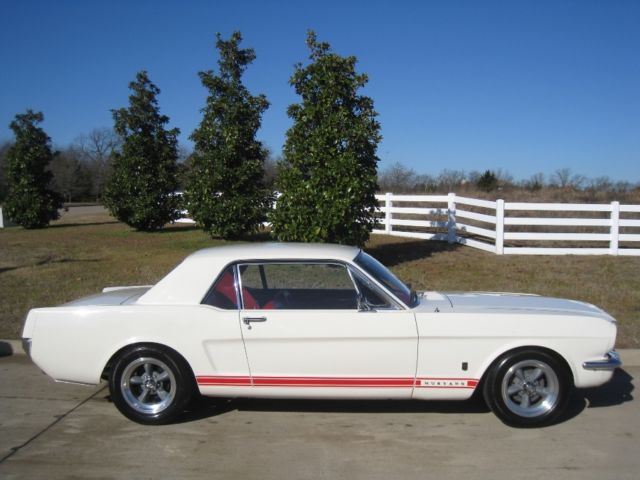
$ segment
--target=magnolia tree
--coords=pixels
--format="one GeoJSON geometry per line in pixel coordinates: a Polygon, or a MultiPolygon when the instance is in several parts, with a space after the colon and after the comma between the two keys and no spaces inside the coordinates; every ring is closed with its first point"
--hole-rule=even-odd
{"type": "Polygon", "coordinates": [[[179,199],[175,194],[178,186],[177,179],[177,136],[180,131],[176,128],[166,131],[165,126],[169,121],[168,117],[160,114],[156,96],[161,92],[150,80],[146,72],[142,70],[129,85],[132,92],[129,98],[129,107],[112,110],[116,132],[122,140],[121,151],[113,154],[112,170],[105,189],[104,198],[105,205],[116,218],[139,230],[150,231],[160,229],[167,223],[177,218],[179,214],[179,199]]]}
{"type": "Polygon", "coordinates": [[[314,32],[308,32],[307,42],[310,52],[310,63],[305,66],[298,64],[289,82],[301,98],[300,103],[290,105],[288,112],[294,123],[287,133],[283,159],[279,167],[276,187],[281,194],[277,201],[277,207],[271,214],[273,232],[278,239],[285,241],[326,242],[363,245],[375,225],[377,146],[381,138],[372,99],[357,92],[368,82],[366,74],[358,74],[355,69],[356,57],[342,57],[332,52],[328,43],[318,42],[314,32]]]}
{"type": "Polygon", "coordinates": [[[41,228],[47,226],[51,220],[57,219],[59,215],[58,210],[62,205],[61,197],[50,188],[52,176],[49,166],[54,157],[50,144],[50,139],[44,131],[38,124],[44,121],[43,113],[28,110],[23,114],[18,114],[10,125],[15,137],[15,142],[11,145],[6,153],[6,179],[8,191],[3,206],[9,219],[26,228],[41,228]]]}
{"type": "Polygon", "coordinates": [[[216,46],[219,51],[219,71],[217,75],[210,71],[200,72],[200,79],[209,92],[203,112],[203,120],[190,137],[194,142],[194,152],[190,159],[191,165],[187,188],[185,194],[188,209],[192,218],[209,234],[232,239],[257,230],[266,218],[266,213],[271,203],[271,195],[264,185],[264,163],[269,153],[255,137],[261,123],[261,117],[269,104],[264,95],[252,96],[242,82],[242,75],[246,68],[256,58],[253,49],[241,49],[239,45],[242,39],[240,32],[234,32],[229,40],[223,40],[218,33],[216,46]]]}

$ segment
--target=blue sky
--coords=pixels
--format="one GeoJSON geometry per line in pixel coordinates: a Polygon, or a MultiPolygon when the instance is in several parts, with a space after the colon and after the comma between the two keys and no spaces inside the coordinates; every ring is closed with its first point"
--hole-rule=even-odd
{"type": "Polygon", "coordinates": [[[640,2],[619,0],[457,1],[239,1],[55,1],[3,0],[0,4],[0,140],[12,139],[8,125],[15,114],[29,108],[45,112],[44,128],[59,147],[94,128],[112,125],[110,109],[127,105],[128,85],[138,70],[145,69],[162,92],[159,98],[161,109],[182,132],[181,141],[188,145],[188,137],[197,125],[206,95],[196,72],[216,68],[215,33],[243,32],[244,46],[254,48],[258,57],[245,76],[245,83],[254,94],[265,93],[272,105],[264,116],[259,138],[278,155],[291,122],[286,115],[286,106],[298,100],[288,82],[295,63],[307,61],[306,29],[315,29],[320,40],[328,41],[337,53],[357,56],[359,71],[368,73],[370,81],[363,93],[373,97],[384,137],[378,151],[381,169],[397,161],[424,173],[436,174],[445,168],[469,170],[504,169],[522,180],[540,171],[548,174],[565,167],[589,177],[608,176],[616,180],[640,181],[640,2]]]}

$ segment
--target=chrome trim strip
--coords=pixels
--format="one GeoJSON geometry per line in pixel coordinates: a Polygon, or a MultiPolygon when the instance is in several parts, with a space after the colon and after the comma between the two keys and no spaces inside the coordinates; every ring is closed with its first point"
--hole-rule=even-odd
{"type": "Polygon", "coordinates": [[[582,365],[584,369],[589,370],[599,371],[604,370],[613,370],[623,365],[620,359],[620,355],[615,351],[609,351],[605,356],[606,358],[602,360],[590,361],[585,361],[582,365]]]}

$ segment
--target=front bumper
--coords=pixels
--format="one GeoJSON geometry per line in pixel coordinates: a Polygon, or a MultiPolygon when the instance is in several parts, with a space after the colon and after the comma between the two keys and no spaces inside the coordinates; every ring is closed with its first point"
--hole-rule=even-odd
{"type": "Polygon", "coordinates": [[[606,370],[613,370],[618,367],[622,366],[622,362],[618,353],[612,350],[606,354],[604,359],[599,360],[585,361],[582,365],[585,370],[599,371],[606,370]]]}

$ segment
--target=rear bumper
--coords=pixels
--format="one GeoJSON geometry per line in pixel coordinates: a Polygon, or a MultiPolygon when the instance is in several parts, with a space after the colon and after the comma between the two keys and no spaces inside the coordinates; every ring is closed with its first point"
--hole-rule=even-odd
{"type": "Polygon", "coordinates": [[[583,362],[582,367],[586,370],[599,371],[608,370],[610,371],[623,365],[619,355],[616,351],[610,351],[605,355],[604,359],[587,361],[583,362]]]}
{"type": "Polygon", "coordinates": [[[32,339],[30,338],[22,338],[22,347],[24,351],[29,358],[31,358],[31,351],[32,339]]]}

